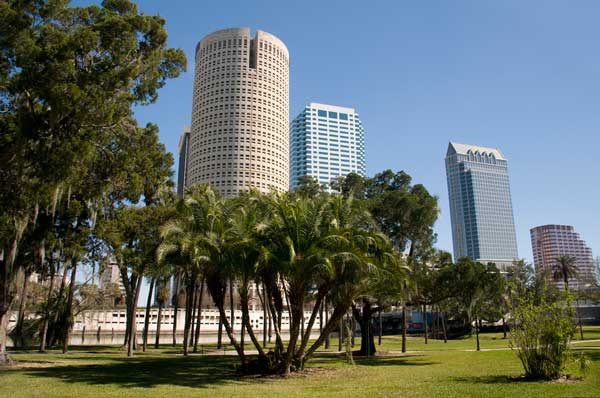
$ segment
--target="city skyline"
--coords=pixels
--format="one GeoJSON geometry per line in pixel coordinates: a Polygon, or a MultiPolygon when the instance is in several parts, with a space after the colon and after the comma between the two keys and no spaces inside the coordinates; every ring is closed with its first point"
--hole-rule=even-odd
{"type": "Polygon", "coordinates": [[[265,397],[295,395],[351,398],[372,390],[381,396],[414,394],[480,396],[483,389],[503,395],[590,396],[600,387],[600,357],[593,354],[600,327],[600,195],[598,155],[600,144],[600,52],[594,51],[600,32],[600,1],[588,0],[415,2],[232,0],[227,2],[106,0],[8,1],[0,3],[1,142],[0,207],[0,371],[8,396],[138,396],[203,395],[265,397]]]}
{"type": "Polygon", "coordinates": [[[167,5],[143,3],[138,6],[146,13],[159,13],[167,18],[171,44],[184,48],[190,61],[187,73],[163,89],[158,103],[135,112],[141,122],[156,122],[168,149],[175,154],[181,126],[188,124],[192,90],[194,46],[201,37],[223,27],[250,26],[272,32],[285,42],[291,53],[290,109],[293,116],[309,101],[350,104],[359,108],[366,130],[367,176],[384,169],[405,170],[440,198],[441,215],[436,227],[439,248],[452,251],[450,217],[442,156],[447,141],[482,143],[502,148],[511,160],[511,182],[520,257],[532,262],[529,229],[536,225],[555,223],[576,225],[596,254],[600,249],[600,232],[589,216],[599,210],[595,201],[600,189],[592,183],[595,169],[593,149],[600,141],[594,134],[600,123],[592,105],[598,102],[599,83],[593,72],[599,55],[587,52],[589,39],[598,30],[590,17],[597,5],[591,3],[575,8],[552,2],[543,8],[512,2],[497,4],[472,4],[464,2],[432,8],[424,5],[357,5],[344,8],[321,4],[309,30],[285,21],[288,12],[307,18],[309,7],[294,5],[285,8],[275,3],[266,3],[256,7],[241,3],[198,11],[193,3],[176,1],[167,5]],[[327,15],[339,15],[339,28],[353,29],[368,14],[380,23],[368,23],[353,40],[334,33],[327,15]],[[423,25],[417,22],[427,17],[438,21],[436,26],[423,25]],[[571,144],[564,145],[565,137],[577,142],[577,151],[569,150],[571,144]],[[555,77],[558,69],[565,70],[559,81],[555,77]],[[556,30],[558,19],[564,27],[556,30]]]}

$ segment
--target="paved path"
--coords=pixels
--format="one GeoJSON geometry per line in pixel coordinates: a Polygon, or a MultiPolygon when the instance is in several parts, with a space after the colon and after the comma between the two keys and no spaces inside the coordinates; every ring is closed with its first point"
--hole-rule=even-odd
{"type": "MultiPolygon", "coordinates": [[[[202,352],[194,353],[190,353],[191,356],[237,356],[237,351],[230,349],[226,350],[218,349],[207,349],[202,352]]],[[[398,351],[380,351],[388,355],[405,355],[409,354],[448,351],[472,352],[476,352],[476,349],[461,349],[439,350],[431,349],[433,350],[409,350],[405,353],[398,351]]],[[[345,351],[317,351],[314,356],[333,356],[345,354],[345,351]]],[[[592,339],[590,340],[580,340],[572,341],[570,345],[577,345],[589,343],[596,343],[600,342],[600,339],[592,339]]],[[[480,352],[491,351],[500,351],[511,350],[511,347],[501,347],[499,348],[482,348],[480,352]]],[[[257,355],[259,351],[253,350],[245,350],[245,355],[257,355]]],[[[581,347],[590,350],[600,350],[600,347],[581,347]]]]}
{"type": "MultiPolygon", "coordinates": [[[[581,340],[573,341],[569,344],[571,345],[600,342],[600,339],[592,339],[590,340],[581,340]]],[[[479,351],[494,351],[511,350],[511,348],[509,347],[503,347],[501,348],[486,348],[488,349],[483,348],[479,351]]],[[[600,347],[584,347],[587,349],[593,350],[600,349],[600,347]]],[[[461,350],[467,352],[473,352],[477,350],[475,349],[468,349],[466,350],[461,350]]]]}

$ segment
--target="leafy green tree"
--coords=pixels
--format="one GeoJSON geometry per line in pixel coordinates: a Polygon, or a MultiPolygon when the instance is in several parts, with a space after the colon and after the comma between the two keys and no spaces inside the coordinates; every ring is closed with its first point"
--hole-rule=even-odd
{"type": "Polygon", "coordinates": [[[118,283],[111,282],[105,285],[102,293],[103,293],[106,302],[106,308],[114,308],[123,302],[124,298],[118,283]]]}
{"type": "Polygon", "coordinates": [[[330,184],[331,188],[345,196],[351,195],[358,199],[364,199],[366,186],[366,181],[364,177],[356,173],[350,173],[345,176],[341,176],[333,180],[330,184]]]}
{"type": "MultiPolygon", "coordinates": [[[[357,197],[365,199],[367,208],[374,219],[377,226],[384,234],[388,236],[396,251],[406,256],[406,262],[412,273],[417,274],[424,269],[433,251],[433,244],[436,238],[433,227],[439,213],[437,198],[431,195],[422,184],[412,184],[412,178],[405,171],[395,172],[386,170],[370,178],[362,180],[356,175],[350,175],[345,178],[336,180],[336,187],[347,194],[351,193],[357,197]]],[[[413,293],[416,286],[413,282],[407,290],[408,284],[403,290],[406,294],[413,293]]],[[[371,308],[378,309],[374,300],[371,304],[365,303],[363,298],[363,309],[371,308]]],[[[403,346],[406,346],[406,336],[403,332],[403,346]]],[[[410,300],[406,296],[403,301],[405,305],[410,300]]],[[[414,300],[416,296],[411,294],[410,301],[414,300]]]]}
{"type": "MultiPolygon", "coordinates": [[[[137,127],[132,117],[132,105],[155,102],[158,90],[170,78],[176,77],[185,67],[185,57],[182,51],[169,48],[162,17],[139,14],[135,4],[126,0],[105,0],[101,6],[69,7],[67,1],[12,1],[0,2],[0,106],[3,110],[0,120],[0,253],[0,360],[5,362],[5,336],[6,314],[15,296],[15,280],[23,271],[22,265],[15,261],[25,230],[34,224],[41,210],[53,214],[60,196],[82,185],[95,162],[113,142],[126,143],[126,139],[137,127]]],[[[90,193],[92,204],[104,196],[98,194],[100,186],[96,185],[90,193]]],[[[111,183],[119,179],[111,175],[111,183]]]]}
{"type": "Polygon", "coordinates": [[[450,254],[443,251],[432,250],[430,253],[412,262],[411,271],[412,288],[409,295],[408,305],[423,309],[425,318],[424,325],[424,333],[425,343],[428,343],[429,334],[426,309],[440,304],[449,299],[456,297],[457,292],[456,287],[453,282],[454,278],[454,269],[450,254]]]}
{"type": "Polygon", "coordinates": [[[371,273],[365,283],[362,296],[359,300],[352,305],[352,312],[354,317],[360,325],[361,331],[361,345],[358,355],[370,356],[375,354],[376,348],[373,337],[372,317],[374,313],[382,311],[384,305],[396,305],[399,303],[404,304],[403,300],[410,296],[406,290],[411,290],[413,286],[410,277],[410,269],[398,255],[396,261],[383,263],[375,272],[371,273]]]}
{"type": "Polygon", "coordinates": [[[306,196],[304,197],[312,198],[317,196],[323,193],[325,187],[319,183],[316,179],[311,176],[300,176],[298,182],[298,184],[294,191],[296,194],[306,196]]]}
{"type": "Polygon", "coordinates": [[[527,294],[532,294],[534,290],[536,276],[532,265],[527,263],[523,260],[513,262],[513,266],[507,267],[505,277],[505,291],[501,303],[502,318],[504,338],[507,338],[508,324],[505,315],[510,313],[517,303],[520,298],[527,294]]]}
{"type": "Polygon", "coordinates": [[[116,209],[112,218],[106,221],[101,227],[101,235],[106,243],[108,252],[115,257],[118,264],[125,292],[127,323],[124,345],[126,346],[128,356],[132,356],[135,344],[136,326],[136,310],[144,274],[152,272],[156,262],[156,252],[159,240],[159,228],[170,216],[170,209],[157,203],[141,207],[129,206],[116,209]]]}
{"type": "Polygon", "coordinates": [[[494,264],[490,263],[485,265],[481,263],[473,261],[466,257],[462,257],[454,267],[455,277],[453,283],[456,290],[456,300],[460,307],[464,312],[467,321],[469,325],[474,325],[474,329],[476,334],[477,347],[477,351],[481,350],[479,336],[480,322],[486,315],[492,317],[491,321],[496,321],[501,318],[502,314],[497,310],[502,308],[501,303],[505,289],[504,288],[505,281],[499,271],[494,264]]]}
{"type": "Polygon", "coordinates": [[[535,273],[531,264],[526,263],[526,262],[522,260],[516,262],[506,270],[507,292],[510,301],[514,301],[519,297],[523,295],[528,291],[532,290],[535,283],[535,273]]]}

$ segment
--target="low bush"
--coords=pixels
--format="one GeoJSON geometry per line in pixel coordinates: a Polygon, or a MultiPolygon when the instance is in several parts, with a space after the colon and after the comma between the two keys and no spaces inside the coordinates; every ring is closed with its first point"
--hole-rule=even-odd
{"type": "Polygon", "coordinates": [[[513,312],[513,322],[510,335],[510,347],[515,350],[524,368],[526,377],[534,379],[556,379],[561,377],[569,357],[569,344],[575,331],[572,309],[568,301],[549,302],[542,300],[536,303],[531,297],[521,298],[513,312]]]}

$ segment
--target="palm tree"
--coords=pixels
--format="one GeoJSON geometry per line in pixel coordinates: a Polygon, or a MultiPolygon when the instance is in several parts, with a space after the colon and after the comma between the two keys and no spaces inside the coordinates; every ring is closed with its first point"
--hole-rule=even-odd
{"type": "Polygon", "coordinates": [[[169,300],[170,296],[170,292],[166,285],[168,282],[168,278],[165,274],[162,279],[157,283],[157,290],[158,312],[156,330],[154,347],[158,350],[160,343],[160,338],[162,319],[162,311],[165,303],[169,300]]]}
{"type": "Polygon", "coordinates": [[[282,289],[289,303],[291,316],[290,340],[283,359],[283,371],[288,374],[292,360],[301,369],[305,362],[323,342],[328,334],[336,328],[354,300],[360,297],[367,285],[367,278],[382,263],[392,261],[396,256],[389,256],[389,245],[386,238],[374,230],[368,214],[353,198],[319,196],[313,199],[283,195],[272,202],[272,218],[268,238],[270,245],[266,245],[269,251],[271,271],[279,275],[282,289]],[[312,328],[321,304],[325,297],[335,308],[317,340],[310,348],[306,349],[312,328]],[[300,333],[301,321],[303,317],[304,304],[310,302],[315,303],[304,332],[300,333]]]}
{"type": "Polygon", "coordinates": [[[243,351],[240,345],[235,338],[233,328],[226,316],[224,305],[227,286],[227,281],[234,277],[234,271],[231,256],[233,242],[230,221],[231,214],[234,209],[233,202],[224,200],[207,185],[193,186],[179,206],[177,217],[164,225],[161,230],[162,243],[157,253],[159,259],[164,259],[172,253],[185,259],[184,271],[188,285],[186,316],[186,325],[184,329],[184,354],[188,353],[189,334],[191,319],[191,302],[193,293],[202,275],[206,283],[207,289],[219,311],[220,317],[232,344],[243,362],[245,362],[243,351]]]}
{"type": "Polygon", "coordinates": [[[196,283],[202,271],[202,265],[204,258],[203,238],[206,231],[206,219],[203,212],[196,210],[196,204],[202,201],[201,196],[206,195],[213,196],[212,190],[205,186],[200,187],[194,187],[189,196],[178,202],[175,217],[163,225],[160,231],[161,243],[157,250],[157,262],[162,263],[169,263],[175,265],[179,281],[185,282],[186,290],[186,315],[184,325],[184,356],[189,353],[189,335],[191,319],[191,303],[196,283]]]}
{"type": "Polygon", "coordinates": [[[242,347],[235,338],[233,328],[226,315],[224,305],[228,282],[233,280],[241,298],[242,312],[242,325],[259,353],[259,364],[269,368],[263,370],[289,373],[293,367],[300,368],[336,327],[354,300],[360,297],[369,285],[366,278],[384,263],[393,263],[397,256],[389,254],[391,246],[386,237],[377,232],[364,209],[350,198],[320,196],[310,199],[299,195],[274,193],[267,195],[251,193],[234,200],[223,201],[208,186],[198,186],[193,188],[183,200],[177,217],[164,225],[161,231],[162,242],[157,253],[159,260],[175,255],[184,260],[186,275],[205,277],[207,289],[217,308],[229,338],[244,366],[249,364],[242,347]],[[276,338],[276,347],[273,360],[261,361],[266,355],[254,333],[249,319],[248,290],[252,283],[264,287],[264,303],[272,320],[276,338]],[[312,328],[324,298],[333,305],[333,311],[316,342],[308,348],[312,328]],[[281,334],[281,319],[285,306],[290,314],[290,338],[285,347],[281,334]],[[306,327],[301,329],[304,318],[304,307],[309,303],[314,306],[306,327]]]}
{"type": "Polygon", "coordinates": [[[294,357],[296,353],[301,324],[304,317],[304,306],[314,285],[320,269],[328,265],[323,244],[326,235],[323,220],[326,203],[325,197],[318,197],[312,200],[302,197],[296,197],[289,195],[271,195],[268,199],[268,204],[272,210],[270,222],[264,226],[261,237],[265,247],[261,269],[266,286],[268,302],[276,290],[281,289],[288,307],[290,319],[290,337],[287,346],[284,350],[279,328],[275,326],[276,342],[281,358],[282,371],[289,375],[294,357]]]}
{"type": "MultiPolygon", "coordinates": [[[[252,281],[258,286],[261,282],[259,274],[261,257],[263,253],[261,243],[257,239],[257,234],[268,222],[268,209],[258,191],[253,191],[239,197],[235,202],[236,204],[230,218],[232,244],[231,249],[231,261],[234,266],[233,273],[239,280],[237,285],[242,313],[242,340],[246,330],[260,357],[265,357],[265,353],[255,334],[250,322],[249,309],[249,291],[252,281]]],[[[265,317],[262,322],[267,322],[265,317]]]]}
{"type": "Polygon", "coordinates": [[[565,291],[569,291],[569,279],[577,277],[578,273],[577,261],[575,257],[568,255],[562,255],[556,258],[552,268],[553,276],[554,280],[562,280],[564,283],[565,291]]]}

